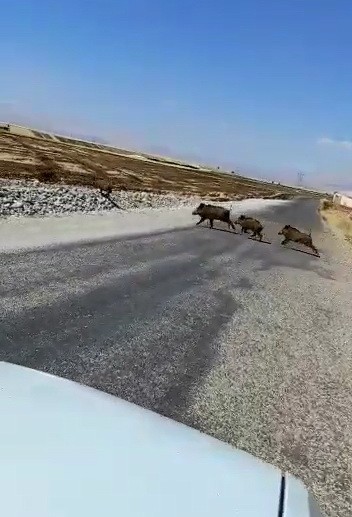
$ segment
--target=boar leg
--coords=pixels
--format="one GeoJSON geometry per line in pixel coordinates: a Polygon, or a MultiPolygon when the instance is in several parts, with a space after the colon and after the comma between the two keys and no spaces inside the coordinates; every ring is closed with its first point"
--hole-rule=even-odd
{"type": "Polygon", "coordinates": [[[281,245],[285,245],[289,242],[291,241],[285,237],[285,238],[281,243],[281,245]]]}
{"type": "Polygon", "coordinates": [[[200,220],[195,224],[198,225],[204,221],[205,219],[205,217],[201,217],[200,220]]]}
{"type": "Polygon", "coordinates": [[[319,255],[318,249],[312,244],[311,243],[310,248],[316,253],[314,254],[319,255]]]}
{"type": "Polygon", "coordinates": [[[309,241],[304,243],[308,247],[317,255],[319,255],[319,253],[317,249],[313,244],[312,240],[310,239],[309,241]]]}
{"type": "Polygon", "coordinates": [[[235,226],[231,220],[228,221],[228,226],[229,230],[231,227],[236,233],[236,229],[235,226]]]}

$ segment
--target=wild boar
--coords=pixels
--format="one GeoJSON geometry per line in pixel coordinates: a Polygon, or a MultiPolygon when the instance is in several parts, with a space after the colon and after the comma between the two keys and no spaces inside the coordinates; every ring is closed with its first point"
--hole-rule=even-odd
{"type": "Polygon", "coordinates": [[[218,220],[227,223],[228,227],[233,229],[235,232],[235,227],[233,223],[230,218],[230,210],[225,208],[209,204],[200,203],[200,204],[192,213],[192,215],[200,215],[200,220],[195,224],[198,225],[204,221],[209,220],[210,227],[213,228],[213,221],[218,220]]]}
{"type": "Polygon", "coordinates": [[[313,244],[311,234],[304,233],[293,227],[289,225],[285,225],[279,233],[278,231],[278,235],[283,235],[284,239],[280,244],[285,245],[290,241],[305,245],[306,246],[313,250],[314,253],[319,256],[319,253],[317,249],[313,244]]]}
{"type": "Polygon", "coordinates": [[[248,230],[252,232],[251,236],[257,238],[258,236],[260,241],[262,241],[263,236],[262,232],[263,228],[263,225],[257,220],[253,218],[245,216],[246,215],[241,215],[235,222],[235,224],[237,224],[241,226],[241,234],[244,233],[248,233],[248,230]]]}

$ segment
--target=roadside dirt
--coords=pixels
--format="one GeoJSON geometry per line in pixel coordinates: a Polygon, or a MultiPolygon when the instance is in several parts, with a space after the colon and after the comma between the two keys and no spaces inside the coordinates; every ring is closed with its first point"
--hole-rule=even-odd
{"type": "Polygon", "coordinates": [[[352,210],[348,208],[331,204],[321,209],[321,215],[323,219],[336,234],[351,244],[352,244],[352,210]]]}

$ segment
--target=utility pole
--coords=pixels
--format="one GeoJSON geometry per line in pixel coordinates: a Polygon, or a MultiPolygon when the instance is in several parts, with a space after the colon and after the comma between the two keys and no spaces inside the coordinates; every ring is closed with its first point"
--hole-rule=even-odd
{"type": "Polygon", "coordinates": [[[303,172],[298,172],[297,175],[298,185],[302,186],[301,185],[303,184],[303,180],[305,175],[303,172]]]}

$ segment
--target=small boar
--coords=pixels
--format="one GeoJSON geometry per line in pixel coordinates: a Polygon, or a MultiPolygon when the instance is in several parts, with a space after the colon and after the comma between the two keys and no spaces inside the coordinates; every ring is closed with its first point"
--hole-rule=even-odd
{"type": "Polygon", "coordinates": [[[228,228],[232,228],[235,232],[235,227],[233,223],[230,218],[230,210],[225,208],[209,204],[200,203],[200,204],[192,213],[192,215],[200,215],[200,220],[195,224],[198,225],[208,219],[211,228],[213,228],[213,221],[218,220],[224,222],[228,224],[228,228]]]}
{"type": "Polygon", "coordinates": [[[279,233],[278,231],[278,235],[283,235],[284,239],[280,244],[284,245],[291,241],[294,242],[305,245],[313,250],[315,254],[319,256],[319,253],[317,249],[313,244],[312,240],[311,233],[307,234],[302,232],[295,228],[289,225],[285,225],[279,233]]]}
{"type": "Polygon", "coordinates": [[[248,233],[248,229],[252,232],[251,236],[257,238],[258,236],[261,242],[263,237],[262,231],[263,229],[263,225],[257,220],[253,218],[245,216],[246,215],[241,215],[235,222],[235,224],[237,224],[241,226],[241,233],[248,233]]]}

